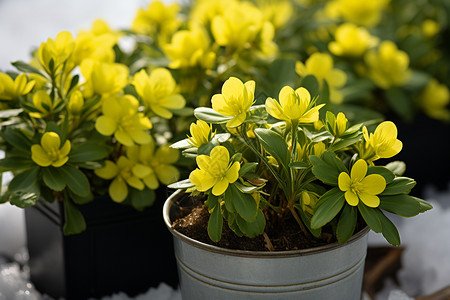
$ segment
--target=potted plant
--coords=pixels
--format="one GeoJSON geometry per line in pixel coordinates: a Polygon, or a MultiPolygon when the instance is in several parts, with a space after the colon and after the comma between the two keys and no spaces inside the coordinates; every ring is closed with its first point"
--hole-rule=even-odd
{"type": "MultiPolygon", "coordinates": [[[[160,211],[167,196],[165,185],[176,181],[191,163],[180,156],[178,150],[168,147],[171,142],[185,136],[193,117],[193,107],[205,102],[216,92],[231,71],[244,77],[257,73],[262,75],[274,59],[277,49],[273,41],[273,27],[255,5],[237,1],[231,6],[216,5],[230,10],[217,25],[202,17],[208,15],[207,10],[192,12],[192,17],[183,14],[180,5],[153,1],[145,8],[139,9],[131,27],[124,30],[113,30],[102,20],[95,21],[91,29],[81,31],[75,36],[68,32],[61,32],[54,38],[50,38],[35,51],[31,62],[14,61],[15,71],[0,73],[0,96],[1,112],[0,145],[6,156],[0,160],[0,172],[13,171],[13,178],[3,191],[0,202],[25,208],[31,280],[41,292],[57,297],[72,299],[99,297],[116,292],[125,292],[131,296],[144,292],[150,287],[165,281],[176,288],[178,282],[171,235],[166,231],[160,211]],[[241,17],[239,27],[235,29],[234,14],[243,10],[253,14],[241,17]],[[244,32],[246,38],[234,38],[244,32]],[[232,30],[234,35],[223,34],[232,30]]],[[[210,6],[215,4],[205,1],[203,5],[210,6]]]]}
{"type": "Polygon", "coordinates": [[[120,32],[112,31],[104,22],[96,21],[90,31],[81,32],[74,38],[71,33],[64,31],[42,43],[30,64],[18,61],[13,64],[19,72],[0,73],[1,125],[1,147],[6,157],[0,160],[1,172],[12,171],[13,177],[2,194],[0,202],[5,202],[25,208],[30,259],[31,280],[41,292],[57,297],[72,299],[99,297],[116,292],[124,292],[135,296],[164,281],[176,288],[178,283],[172,251],[170,235],[166,233],[160,212],[163,201],[166,197],[165,186],[179,179],[179,151],[168,147],[171,138],[178,133],[174,126],[187,101],[177,89],[177,84],[170,71],[164,67],[142,68],[132,72],[127,64],[118,62],[120,32]]]}
{"type": "Polygon", "coordinates": [[[391,122],[383,122],[371,133],[364,124],[349,125],[344,113],[320,112],[324,105],[316,103],[317,95],[311,95],[307,88],[282,87],[278,98],[255,99],[255,81],[244,82],[231,76],[223,85],[222,92],[211,97],[212,108],[198,107],[194,113],[198,121],[192,124],[188,138],[173,144],[172,148],[183,149],[184,154],[195,158],[197,166],[186,179],[168,186],[180,190],[169,197],[164,206],[164,218],[169,229],[173,233],[183,299],[244,299],[257,295],[258,299],[359,299],[369,229],[382,234],[391,245],[400,245],[400,238],[395,226],[383,212],[411,217],[432,208],[427,202],[409,195],[416,181],[401,176],[405,165],[397,161],[384,166],[376,165],[378,159],[394,157],[403,147],[397,137],[396,125],[391,122]]]}

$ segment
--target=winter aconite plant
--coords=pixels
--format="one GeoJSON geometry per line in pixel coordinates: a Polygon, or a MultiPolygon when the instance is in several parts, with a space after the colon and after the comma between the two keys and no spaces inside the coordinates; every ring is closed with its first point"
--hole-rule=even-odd
{"type": "Polygon", "coordinates": [[[197,168],[191,172],[188,179],[174,183],[169,187],[183,189],[192,195],[205,194],[204,205],[210,214],[207,230],[212,241],[220,241],[223,227],[227,226],[238,236],[255,237],[265,233],[266,219],[272,210],[282,222],[286,214],[290,214],[306,237],[325,239],[324,231],[331,233],[342,244],[353,235],[358,222],[362,222],[378,233],[382,233],[390,244],[400,245],[400,237],[394,225],[384,213],[389,212],[408,218],[432,208],[426,201],[408,195],[415,184],[415,180],[400,176],[404,168],[403,163],[393,162],[384,166],[377,163],[380,158],[391,158],[401,151],[402,143],[397,138],[397,129],[393,122],[383,122],[376,127],[372,134],[364,124],[351,125],[343,113],[334,114],[324,110],[323,104],[317,104],[306,87],[293,88],[286,86],[281,89],[278,98],[255,99],[255,81],[243,82],[235,77],[231,77],[222,85],[222,92],[211,98],[212,108],[202,107],[195,109],[196,123],[192,124],[187,138],[172,145],[172,148],[181,149],[186,156],[195,157],[197,168]]]}
{"type": "Polygon", "coordinates": [[[83,231],[86,225],[77,205],[92,201],[96,195],[108,194],[112,201],[129,204],[140,210],[155,202],[155,191],[159,186],[175,182],[179,177],[179,171],[174,165],[180,156],[177,150],[168,147],[168,140],[153,138],[163,131],[167,133],[166,127],[152,129],[156,126],[168,126],[175,118],[172,112],[185,106],[185,99],[177,90],[177,85],[169,70],[162,68],[144,69],[132,75],[127,65],[115,61],[114,45],[118,43],[119,33],[109,29],[106,25],[98,20],[91,32],[82,32],[75,39],[70,32],[63,32],[41,44],[31,64],[17,62],[13,64],[21,73],[0,73],[1,125],[1,145],[6,157],[0,160],[0,171],[13,171],[13,178],[2,195],[0,202],[9,202],[21,207],[33,206],[37,201],[63,201],[66,218],[64,230],[67,235],[83,231]]]}

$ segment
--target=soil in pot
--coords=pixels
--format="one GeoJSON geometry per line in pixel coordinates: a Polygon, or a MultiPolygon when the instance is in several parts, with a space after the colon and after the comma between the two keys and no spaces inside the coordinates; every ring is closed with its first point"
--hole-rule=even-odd
{"type": "MultiPolygon", "coordinates": [[[[207,232],[207,228],[209,217],[209,213],[203,205],[203,199],[200,197],[193,197],[183,196],[179,201],[175,219],[172,226],[175,230],[193,239],[207,244],[230,249],[253,251],[266,251],[273,249],[272,251],[284,251],[306,249],[325,245],[336,241],[331,232],[331,228],[324,227],[321,240],[311,236],[307,237],[302,231],[289,211],[285,208],[279,215],[272,211],[265,211],[266,222],[265,233],[255,238],[239,237],[224,223],[221,241],[216,243],[210,240],[207,232]]],[[[356,232],[363,228],[362,222],[358,222],[356,232]]]]}

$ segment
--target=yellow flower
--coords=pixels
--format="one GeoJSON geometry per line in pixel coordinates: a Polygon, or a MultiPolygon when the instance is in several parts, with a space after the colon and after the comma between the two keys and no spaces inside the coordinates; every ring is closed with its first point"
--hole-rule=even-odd
{"type": "Polygon", "coordinates": [[[211,26],[211,30],[215,40],[221,46],[230,46],[237,49],[249,48],[257,36],[258,32],[261,30],[263,23],[263,17],[261,11],[251,3],[247,2],[231,2],[223,13],[222,15],[218,15],[213,18],[211,26]]]}
{"type": "Polygon", "coordinates": [[[63,63],[67,61],[72,54],[75,46],[75,42],[74,41],[71,33],[66,31],[62,31],[56,36],[55,41],[49,38],[46,42],[41,44],[38,50],[38,54],[39,60],[42,66],[50,73],[50,61],[53,60],[54,70],[59,70],[63,63]]]}
{"type": "Polygon", "coordinates": [[[177,93],[176,83],[171,74],[167,69],[161,68],[153,69],[149,77],[145,70],[139,71],[134,77],[133,83],[136,89],[137,94],[141,97],[144,103],[157,115],[164,118],[169,119],[173,116],[171,110],[184,108],[186,102],[183,96],[177,93]]]}
{"type": "Polygon", "coordinates": [[[425,36],[430,38],[431,37],[435,36],[440,30],[440,26],[439,25],[436,21],[430,19],[426,19],[428,20],[423,21],[422,26],[422,31],[425,36]]]}
{"type": "Polygon", "coordinates": [[[374,150],[376,156],[373,160],[380,158],[390,158],[394,156],[400,152],[402,148],[402,142],[397,139],[397,129],[394,123],[390,121],[385,121],[378,125],[373,134],[371,132],[369,136],[369,134],[366,127],[363,127],[363,135],[367,145],[374,150]]]}
{"type": "Polygon", "coordinates": [[[139,9],[132,24],[132,30],[140,34],[144,34],[157,39],[160,44],[164,44],[169,41],[170,37],[178,28],[181,24],[181,20],[177,16],[180,10],[180,6],[177,2],[169,5],[164,4],[162,1],[151,1],[146,9],[139,9]]]}
{"type": "Polygon", "coordinates": [[[319,109],[325,105],[323,104],[314,107],[311,101],[311,97],[309,92],[305,88],[301,87],[294,91],[290,86],[284,86],[279,93],[279,103],[274,99],[270,97],[266,99],[265,106],[268,113],[277,119],[289,122],[295,120],[301,123],[312,123],[317,121],[319,117],[319,109]]]}
{"type": "Polygon", "coordinates": [[[199,26],[195,26],[190,30],[181,30],[176,32],[172,37],[171,43],[164,46],[163,48],[164,52],[171,61],[168,67],[175,69],[195,66],[199,65],[205,68],[211,68],[213,67],[216,56],[214,52],[210,50],[210,40],[205,30],[199,26]]]}
{"type": "Polygon", "coordinates": [[[124,88],[128,82],[128,77],[129,71],[126,65],[115,63],[107,63],[90,59],[86,59],[81,63],[80,70],[86,81],[85,88],[85,93],[89,96],[95,93],[103,95],[112,94],[118,92],[124,88]]]}
{"type": "Polygon", "coordinates": [[[333,68],[333,62],[332,58],[329,54],[316,52],[311,55],[306,61],[304,65],[301,61],[296,63],[296,72],[299,76],[303,77],[309,74],[314,75],[318,80],[321,87],[322,85],[322,81],[325,80],[329,87],[330,99],[333,103],[340,104],[343,100],[343,94],[337,89],[344,86],[347,80],[347,77],[345,72],[341,70],[333,68]]]}
{"type": "Polygon", "coordinates": [[[31,146],[32,157],[31,157],[34,162],[40,166],[45,167],[51,166],[56,167],[60,167],[66,163],[69,159],[68,155],[71,149],[71,144],[69,140],[66,140],[63,146],[61,148],[61,140],[58,134],[54,132],[47,132],[42,136],[40,145],[36,144],[31,146]]]}
{"type": "Polygon", "coordinates": [[[345,172],[341,172],[338,178],[338,185],[340,190],[345,192],[345,198],[348,204],[352,206],[357,206],[360,200],[366,205],[373,208],[379,207],[380,199],[377,195],[383,192],[386,186],[386,182],[383,176],[376,174],[371,174],[366,176],[368,168],[367,164],[363,159],[359,159],[352,167],[350,175],[345,172]]]}
{"type": "Polygon", "coordinates": [[[23,73],[17,76],[13,82],[12,78],[10,76],[4,73],[0,72],[0,99],[5,100],[11,100],[16,99],[20,96],[27,94],[32,90],[35,85],[35,81],[33,80],[27,81],[27,76],[23,73]]]}
{"type": "Polygon", "coordinates": [[[335,36],[336,41],[330,43],[328,47],[330,51],[334,54],[338,56],[349,56],[358,57],[362,55],[365,51],[374,46],[378,43],[378,39],[370,35],[366,28],[357,26],[351,23],[346,23],[341,25],[336,29],[335,36]]]}
{"type": "Polygon", "coordinates": [[[84,105],[84,99],[82,93],[78,90],[76,90],[71,93],[67,107],[68,112],[72,115],[80,115],[82,109],[84,105]]]}
{"type": "Polygon", "coordinates": [[[228,6],[235,4],[236,0],[217,0],[213,1],[209,0],[196,0],[191,10],[189,19],[195,22],[205,26],[205,27],[210,28],[212,21],[216,16],[223,15],[226,10],[228,6]]]}
{"type": "Polygon", "coordinates": [[[222,93],[214,95],[211,100],[213,109],[222,115],[233,117],[226,125],[228,127],[236,127],[242,124],[246,118],[247,112],[254,102],[254,98],[255,82],[252,80],[248,81],[243,84],[242,81],[235,77],[231,77],[222,85],[222,93]]]}
{"type": "Polygon", "coordinates": [[[101,178],[109,180],[109,179],[113,179],[108,190],[110,197],[116,202],[121,202],[125,200],[128,195],[128,188],[127,184],[136,189],[142,190],[146,187],[141,179],[150,172],[150,170],[133,162],[124,156],[120,156],[116,163],[106,159],[104,168],[95,169],[94,173],[101,178]]]}
{"type": "MultiPolygon", "coordinates": [[[[179,180],[180,174],[178,170],[173,164],[177,162],[179,158],[179,151],[171,148],[167,145],[164,145],[155,150],[155,145],[152,139],[150,143],[143,145],[128,147],[127,148],[126,152],[129,159],[149,169],[149,172],[141,177],[145,185],[149,188],[153,190],[157,189],[159,186],[159,181],[166,186],[179,180]]],[[[144,175],[143,171],[141,175],[144,175]]]]}
{"type": "Polygon", "coordinates": [[[113,47],[118,41],[120,34],[113,31],[109,28],[108,24],[101,20],[95,20],[90,31],[80,31],[75,40],[75,46],[71,61],[73,61],[74,65],[79,65],[84,59],[91,59],[106,62],[113,63],[115,58],[113,47]]]}
{"type": "Polygon", "coordinates": [[[54,108],[58,105],[58,100],[53,103],[51,99],[49,94],[44,90],[40,90],[33,94],[33,95],[32,99],[34,108],[35,108],[41,112],[30,112],[29,115],[34,118],[44,118],[52,113],[54,108]]]}
{"type": "Polygon", "coordinates": [[[264,19],[272,24],[276,28],[274,29],[279,29],[286,25],[291,18],[294,11],[293,5],[292,5],[291,1],[281,0],[257,0],[256,2],[259,8],[261,9],[264,19]]]}
{"type": "Polygon", "coordinates": [[[143,144],[149,143],[151,139],[149,134],[146,130],[151,129],[152,125],[149,119],[139,112],[139,103],[137,99],[130,95],[116,95],[105,98],[102,107],[102,111],[103,115],[97,118],[95,125],[96,130],[103,135],[108,136],[114,134],[114,137],[122,144],[128,146],[134,145],[134,143],[143,144]]]}
{"type": "Polygon", "coordinates": [[[399,50],[393,42],[389,41],[383,41],[380,45],[378,51],[372,50],[367,53],[364,58],[369,69],[368,71],[368,75],[379,88],[387,89],[393,86],[400,86],[407,82],[411,76],[411,72],[408,67],[409,65],[409,58],[406,52],[399,50]]]}
{"type": "Polygon", "coordinates": [[[352,22],[361,25],[369,27],[375,26],[380,22],[383,10],[386,8],[389,3],[389,0],[367,0],[363,1],[357,0],[335,0],[327,3],[327,6],[325,10],[330,17],[334,18],[337,16],[341,16],[344,20],[352,22]]]}
{"type": "Polygon", "coordinates": [[[336,117],[333,130],[335,135],[335,136],[339,137],[340,136],[344,133],[347,128],[348,119],[346,117],[344,113],[341,112],[340,111],[336,117]]]}
{"type": "Polygon", "coordinates": [[[446,121],[450,120],[450,111],[446,108],[450,101],[450,95],[448,87],[443,84],[441,84],[435,79],[431,79],[430,81],[421,93],[419,97],[419,101],[425,112],[429,116],[433,118],[446,121]]]}
{"type": "Polygon", "coordinates": [[[306,191],[302,191],[301,196],[301,206],[303,210],[303,211],[307,212],[311,215],[315,214],[314,213],[314,208],[318,200],[318,197],[313,193],[306,191]]]}
{"type": "Polygon", "coordinates": [[[231,163],[228,150],[222,146],[217,146],[211,150],[210,156],[204,155],[199,155],[196,160],[198,168],[191,172],[189,179],[192,184],[194,184],[197,190],[203,192],[208,191],[211,187],[213,195],[218,196],[222,195],[228,188],[229,184],[233,183],[238,179],[240,166],[239,162],[231,163]]]}
{"type": "Polygon", "coordinates": [[[312,154],[316,156],[321,157],[321,155],[325,152],[326,148],[325,144],[323,142],[319,142],[315,144],[314,143],[312,154]]]}
{"type": "Polygon", "coordinates": [[[198,119],[196,123],[191,123],[190,128],[191,137],[188,136],[188,142],[193,146],[198,148],[199,147],[203,145],[208,143],[212,138],[214,136],[214,132],[212,132],[212,127],[206,123],[207,122],[198,119]]]}

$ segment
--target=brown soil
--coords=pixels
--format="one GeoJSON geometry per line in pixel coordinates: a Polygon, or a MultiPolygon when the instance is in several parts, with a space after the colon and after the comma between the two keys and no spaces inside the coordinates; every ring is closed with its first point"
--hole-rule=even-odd
{"type": "MultiPolygon", "coordinates": [[[[190,205],[179,208],[176,218],[172,225],[174,229],[183,234],[194,239],[208,244],[230,249],[235,249],[257,251],[269,251],[268,245],[263,234],[255,238],[239,237],[228,227],[224,221],[222,236],[221,240],[217,243],[212,242],[209,237],[207,231],[207,225],[209,217],[209,213],[204,207],[200,199],[190,199],[190,205]]],[[[311,236],[306,237],[295,220],[288,211],[279,215],[270,210],[271,213],[265,212],[266,220],[266,224],[265,233],[273,246],[275,251],[297,250],[309,248],[327,244],[335,241],[331,239],[331,235],[325,228],[322,239],[317,239],[311,236]]]]}

